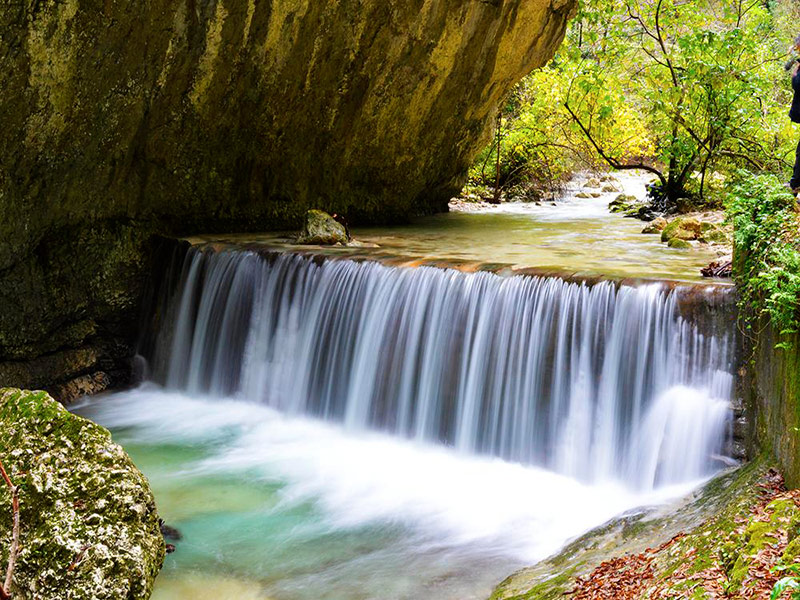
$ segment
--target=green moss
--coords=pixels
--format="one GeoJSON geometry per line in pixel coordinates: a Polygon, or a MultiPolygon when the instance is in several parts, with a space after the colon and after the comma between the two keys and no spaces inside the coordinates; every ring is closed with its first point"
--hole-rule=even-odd
{"type": "Polygon", "coordinates": [[[668,243],[668,247],[678,249],[683,249],[692,248],[690,243],[679,238],[675,236],[675,238],[670,239],[668,243]]]}
{"type": "Polygon", "coordinates": [[[708,229],[703,232],[701,236],[701,240],[707,243],[715,242],[718,243],[726,243],[729,241],[726,233],[722,230],[718,228],[713,229],[708,229]]]}
{"type": "Polygon", "coordinates": [[[620,194],[608,204],[609,211],[614,213],[627,212],[640,202],[638,200],[634,195],[620,194]]]}
{"type": "MultiPolygon", "coordinates": [[[[558,554],[530,568],[521,570],[508,578],[495,589],[490,600],[547,600],[561,598],[574,587],[576,577],[586,576],[602,561],[625,554],[639,553],[648,548],[657,547],[679,533],[688,533],[658,555],[654,563],[657,576],[654,585],[664,581],[688,564],[688,576],[674,586],[675,598],[708,598],[707,593],[701,588],[702,579],[698,574],[717,563],[725,562],[731,569],[740,555],[739,544],[729,538],[760,500],[758,483],[768,470],[766,458],[760,457],[741,468],[715,478],[689,500],[657,514],[643,513],[618,519],[585,535],[558,554]]],[[[646,592],[640,600],[648,598],[646,592]]]]}
{"type": "MultiPolygon", "coordinates": [[[[0,388],[0,421],[4,434],[0,444],[0,457],[15,484],[20,486],[21,547],[12,589],[23,598],[87,600],[149,597],[155,577],[160,569],[165,552],[154,501],[147,481],[105,429],[67,411],[43,392],[29,392],[0,388]]],[[[11,529],[10,519],[0,519],[0,561],[7,561],[11,529]]],[[[10,493],[3,485],[0,489],[0,506],[10,506],[10,493]]]]}
{"type": "Polygon", "coordinates": [[[680,217],[672,220],[662,231],[661,238],[662,242],[668,242],[673,239],[677,239],[687,241],[698,239],[702,230],[704,224],[695,218],[691,217],[680,217]]]}
{"type": "Polygon", "coordinates": [[[345,228],[330,215],[323,211],[313,209],[307,211],[305,223],[296,241],[297,244],[312,245],[332,245],[339,244],[346,245],[349,241],[349,237],[345,228]]]}

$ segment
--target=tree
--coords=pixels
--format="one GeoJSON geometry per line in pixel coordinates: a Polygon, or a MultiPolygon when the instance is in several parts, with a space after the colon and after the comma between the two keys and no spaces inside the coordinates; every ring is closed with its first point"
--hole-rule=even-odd
{"type": "Polygon", "coordinates": [[[626,0],[620,3],[594,0],[585,3],[579,17],[579,46],[584,66],[576,75],[565,102],[566,109],[600,156],[613,168],[645,168],[659,177],[661,195],[670,202],[690,193],[690,183],[693,178],[697,196],[703,197],[708,169],[730,163],[763,170],[770,163],[781,162],[782,141],[768,135],[774,102],[775,73],[786,56],[773,32],[773,13],[759,0],[697,1],[665,0],[626,0]],[[609,148],[602,125],[620,109],[620,101],[638,105],[654,141],[655,154],[644,161],[628,161],[609,148]],[[607,93],[609,80],[628,77],[621,97],[607,93]]]}

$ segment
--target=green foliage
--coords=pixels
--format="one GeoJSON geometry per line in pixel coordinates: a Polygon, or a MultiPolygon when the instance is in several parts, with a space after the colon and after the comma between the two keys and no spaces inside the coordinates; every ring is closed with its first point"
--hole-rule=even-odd
{"type": "Polygon", "coordinates": [[[713,185],[720,189],[728,176],[740,169],[777,172],[788,169],[794,151],[795,133],[787,115],[791,94],[789,79],[783,67],[800,9],[789,1],[768,3],[737,0],[584,0],[553,63],[527,77],[504,108],[499,145],[496,137],[481,156],[471,174],[472,181],[493,187],[498,147],[500,154],[500,182],[505,188],[520,183],[544,183],[561,179],[579,167],[644,165],[662,178],[661,192],[672,200],[687,195],[713,202],[713,185]]]}
{"type": "Polygon", "coordinates": [[[770,600],[777,600],[783,596],[785,592],[791,590],[791,594],[790,598],[793,600],[800,600],[800,564],[794,564],[781,567],[777,567],[772,571],[789,571],[791,574],[780,579],[774,586],[770,596],[770,600]]]}
{"type": "Polygon", "coordinates": [[[800,253],[797,240],[797,220],[795,212],[795,198],[776,176],[768,174],[754,176],[740,173],[740,180],[730,193],[727,207],[728,217],[734,224],[734,239],[737,255],[734,272],[742,297],[742,308],[754,316],[767,315],[775,328],[782,334],[790,334],[800,331],[800,253]]]}

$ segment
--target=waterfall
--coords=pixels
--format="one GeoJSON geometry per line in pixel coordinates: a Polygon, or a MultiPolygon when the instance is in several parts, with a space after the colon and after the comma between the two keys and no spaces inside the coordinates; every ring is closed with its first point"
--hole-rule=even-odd
{"type": "Polygon", "coordinates": [[[373,429],[548,469],[586,481],[616,480],[641,488],[692,480],[710,474],[724,445],[732,391],[733,335],[707,335],[679,316],[675,292],[660,284],[633,286],[602,282],[591,285],[550,277],[511,276],[425,267],[399,268],[368,261],[324,260],[289,254],[265,257],[251,251],[192,251],[187,255],[179,283],[164,312],[172,327],[162,327],[151,361],[156,382],[193,394],[242,397],[283,411],[339,422],[348,429],[373,429]]]}

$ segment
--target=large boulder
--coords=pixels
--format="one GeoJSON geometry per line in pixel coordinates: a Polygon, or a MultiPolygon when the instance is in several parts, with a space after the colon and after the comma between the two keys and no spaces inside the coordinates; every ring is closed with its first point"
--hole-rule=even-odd
{"type": "Polygon", "coordinates": [[[661,240],[667,243],[674,239],[685,241],[691,241],[695,240],[707,243],[723,243],[727,241],[727,235],[721,225],[717,223],[702,220],[696,217],[679,217],[674,219],[665,226],[661,232],[661,240]]]}
{"type": "Polygon", "coordinates": [[[685,218],[676,218],[664,227],[661,233],[661,240],[666,243],[673,239],[685,241],[696,240],[701,232],[701,222],[697,219],[690,216],[685,218]]]}
{"type": "Polygon", "coordinates": [[[304,225],[295,243],[303,245],[333,245],[338,244],[347,245],[350,240],[348,233],[345,227],[326,212],[314,209],[307,211],[304,225]]]}
{"type": "Polygon", "coordinates": [[[635,196],[626,194],[619,194],[616,198],[609,203],[608,207],[610,212],[617,213],[622,212],[626,212],[636,207],[641,203],[635,196]]]}
{"type": "MultiPolygon", "coordinates": [[[[14,597],[44,600],[135,600],[148,598],[165,556],[165,546],[153,497],[146,479],[119,445],[113,442],[107,430],[85,419],[70,413],[45,393],[0,388],[0,457],[14,484],[20,488],[20,548],[12,585],[14,597]]],[[[12,536],[11,495],[5,483],[0,480],[0,569],[4,574],[12,536]]]]}

